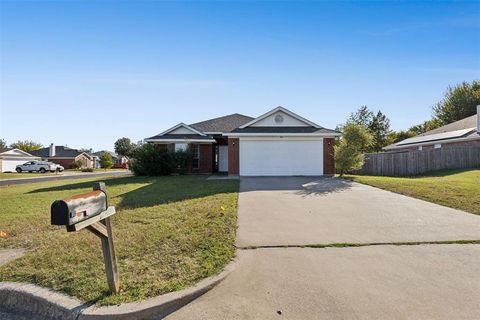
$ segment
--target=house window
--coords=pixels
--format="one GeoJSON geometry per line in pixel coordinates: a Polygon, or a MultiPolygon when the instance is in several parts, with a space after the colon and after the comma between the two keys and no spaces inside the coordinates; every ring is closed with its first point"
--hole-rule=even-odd
{"type": "Polygon", "coordinates": [[[419,146],[418,149],[420,151],[424,148],[421,146],[419,146]]]}
{"type": "Polygon", "coordinates": [[[192,155],[192,168],[194,169],[198,169],[199,167],[199,144],[193,144],[191,145],[192,155]]]}
{"type": "Polygon", "coordinates": [[[175,143],[175,152],[180,151],[186,151],[188,146],[187,143],[175,143]]]}
{"type": "Polygon", "coordinates": [[[437,149],[442,147],[442,144],[434,144],[434,148],[437,149]]]}

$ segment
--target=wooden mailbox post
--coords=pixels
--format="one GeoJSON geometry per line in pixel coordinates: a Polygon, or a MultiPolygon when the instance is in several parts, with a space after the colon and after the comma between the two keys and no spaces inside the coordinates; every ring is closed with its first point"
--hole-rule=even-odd
{"type": "Polygon", "coordinates": [[[51,208],[51,225],[65,225],[68,232],[74,232],[85,229],[93,233],[101,239],[102,248],[108,285],[111,293],[115,294],[119,292],[119,276],[114,247],[110,217],[116,213],[113,206],[108,207],[106,188],[104,182],[94,183],[92,192],[73,196],[53,202],[51,208]]]}

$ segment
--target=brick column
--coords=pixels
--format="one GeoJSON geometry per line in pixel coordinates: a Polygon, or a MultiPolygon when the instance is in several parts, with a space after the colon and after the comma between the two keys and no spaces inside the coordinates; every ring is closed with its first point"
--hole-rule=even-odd
{"type": "Polygon", "coordinates": [[[331,176],[335,174],[334,152],[335,139],[333,138],[324,138],[323,141],[323,171],[324,175],[329,175],[331,176]]]}
{"type": "Polygon", "coordinates": [[[233,176],[239,175],[239,139],[237,138],[228,138],[228,174],[231,175],[235,175],[233,176]]]}

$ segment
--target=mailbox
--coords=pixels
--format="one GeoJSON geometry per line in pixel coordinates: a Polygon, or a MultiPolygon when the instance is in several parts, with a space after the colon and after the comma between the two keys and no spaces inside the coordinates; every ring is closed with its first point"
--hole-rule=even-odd
{"type": "Polygon", "coordinates": [[[99,214],[107,210],[107,196],[105,190],[96,190],[91,192],[73,196],[60,200],[54,201],[51,206],[51,225],[63,225],[70,226],[99,214]]]}

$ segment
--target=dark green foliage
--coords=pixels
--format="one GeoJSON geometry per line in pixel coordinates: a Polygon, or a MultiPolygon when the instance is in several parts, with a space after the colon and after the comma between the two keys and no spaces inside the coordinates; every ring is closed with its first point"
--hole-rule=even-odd
{"type": "Polygon", "coordinates": [[[476,114],[476,106],[480,104],[480,82],[475,80],[470,83],[465,81],[452,87],[448,87],[444,98],[433,107],[434,117],[439,120],[442,125],[457,121],[470,116],[476,114]]]}
{"type": "Polygon", "coordinates": [[[192,155],[191,151],[187,150],[188,151],[177,151],[173,153],[173,157],[175,162],[176,173],[183,174],[187,173],[188,168],[191,163],[192,155]]]}
{"type": "Polygon", "coordinates": [[[166,150],[160,150],[152,144],[145,144],[137,148],[133,154],[133,159],[130,160],[129,166],[135,175],[144,176],[152,176],[169,175],[175,172],[176,166],[174,155],[173,153],[166,150]]]}
{"type": "Polygon", "coordinates": [[[114,149],[116,153],[123,156],[130,157],[132,156],[135,150],[136,146],[129,138],[124,137],[117,140],[114,145],[114,149]]]}
{"type": "Polygon", "coordinates": [[[16,142],[11,144],[10,147],[13,148],[19,149],[26,152],[34,151],[39,149],[42,148],[42,144],[32,141],[27,140],[21,141],[20,140],[16,142]]]}

